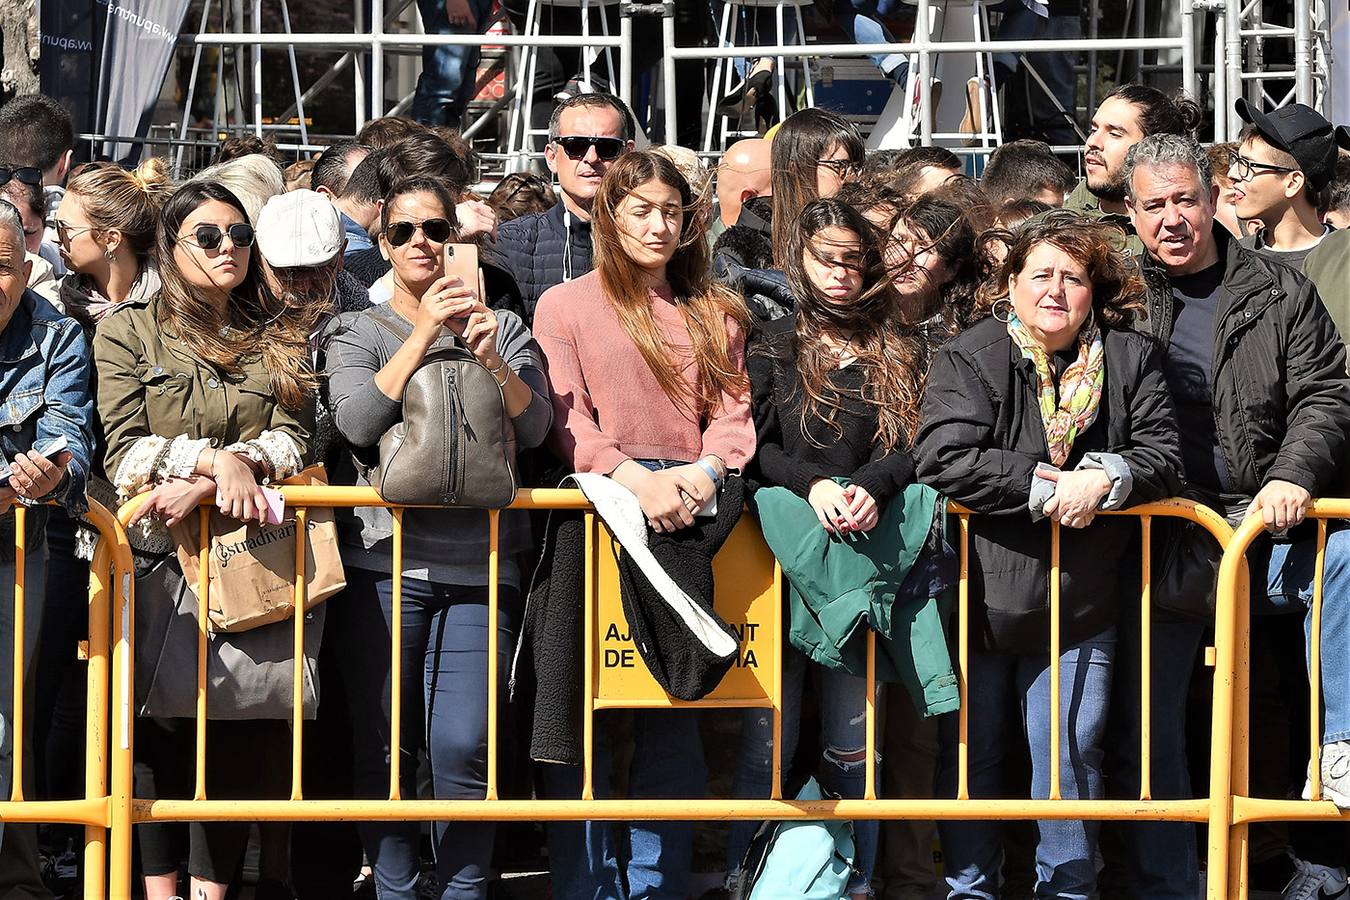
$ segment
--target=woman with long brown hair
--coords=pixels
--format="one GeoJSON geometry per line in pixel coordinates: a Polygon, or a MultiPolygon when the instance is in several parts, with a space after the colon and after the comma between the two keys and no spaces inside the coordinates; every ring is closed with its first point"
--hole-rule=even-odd
{"type": "MultiPolygon", "coordinates": [[[[634,492],[651,527],[662,534],[692,526],[695,514],[711,504],[726,473],[744,467],[755,451],[743,344],[749,316],[738,296],[710,281],[705,230],[710,210],[695,198],[686,179],[669,159],[647,151],[623,155],[607,172],[594,202],[595,271],[545,292],[536,310],[535,333],[548,364],[555,413],[549,445],[572,471],[607,475],[634,492]]],[[[561,823],[549,827],[554,896],[560,900],[596,897],[686,897],[692,848],[690,823],[630,823],[625,878],[618,870],[620,855],[605,823],[561,823]]],[[[634,715],[635,752],[629,783],[633,797],[702,797],[706,775],[696,713],[688,710],[641,710],[634,715]]],[[[552,796],[576,796],[581,783],[575,766],[545,765],[545,787],[552,796]]],[[[603,727],[596,748],[597,796],[606,794],[610,747],[603,727]]]]}
{"type": "MultiPolygon", "coordinates": [[[[165,527],[178,523],[210,497],[223,515],[243,521],[264,521],[269,507],[260,485],[296,474],[307,459],[313,426],[315,378],[310,366],[309,336],[302,324],[266,292],[253,246],[253,231],[242,204],[230,191],[214,183],[193,182],[177,190],[162,209],[154,253],[162,287],[151,297],[132,297],[103,317],[94,336],[98,412],[105,445],[104,470],[122,499],[148,491],[149,497],[129,529],[140,556],[137,581],[136,796],[144,798],[191,796],[198,603],[187,587],[165,527]]],[[[216,634],[208,644],[207,790],[214,799],[283,793],[292,701],[291,623],[281,622],[244,632],[216,634]]],[[[191,897],[222,900],[249,839],[249,823],[190,824],[191,897]]],[[[158,823],[139,826],[146,900],[164,900],[178,894],[179,825],[158,823]]],[[[310,672],[321,635],[322,605],[304,631],[310,672]]],[[[318,706],[315,686],[306,684],[306,714],[318,706]]]]}
{"type": "Polygon", "coordinates": [[[773,137],[771,152],[773,211],[771,226],[775,262],[778,268],[787,269],[791,260],[790,245],[803,209],[814,199],[832,197],[861,172],[865,156],[865,146],[855,126],[838,115],[819,108],[806,108],[785,119],[773,137]]]}
{"type": "MultiPolygon", "coordinates": [[[[835,199],[820,199],[810,202],[795,221],[786,270],[796,312],[764,326],[750,350],[748,362],[758,449],[751,471],[760,487],[784,487],[808,503],[824,531],[842,538],[865,534],[876,526],[888,503],[915,480],[910,446],[919,422],[923,350],[918,338],[897,324],[893,291],[874,229],[860,211],[835,199]]],[[[819,666],[823,758],[819,772],[824,787],[843,797],[861,798],[864,789],[866,679],[842,669],[819,666]]],[[[799,739],[802,691],[810,660],[792,646],[785,649],[782,747],[772,748],[772,719],[757,710],[743,718],[740,756],[734,789],[737,797],[768,797],[774,752],[790,763],[799,739]]],[[[877,822],[854,822],[857,853],[848,895],[866,897],[877,848],[877,822]]],[[[755,822],[733,823],[728,850],[728,867],[734,874],[753,835],[755,822]]]]}

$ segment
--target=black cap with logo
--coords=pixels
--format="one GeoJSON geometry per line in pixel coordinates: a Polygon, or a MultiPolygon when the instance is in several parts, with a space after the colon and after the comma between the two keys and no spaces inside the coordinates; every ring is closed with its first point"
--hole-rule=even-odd
{"type": "Polygon", "coordinates": [[[1350,135],[1339,135],[1329,121],[1310,107],[1297,103],[1287,105],[1268,113],[1263,112],[1241,97],[1235,104],[1236,111],[1243,121],[1252,124],[1267,143],[1290,154],[1298,163],[1308,182],[1314,190],[1321,190],[1331,181],[1336,163],[1338,141],[1343,140],[1350,144],[1350,135]]]}

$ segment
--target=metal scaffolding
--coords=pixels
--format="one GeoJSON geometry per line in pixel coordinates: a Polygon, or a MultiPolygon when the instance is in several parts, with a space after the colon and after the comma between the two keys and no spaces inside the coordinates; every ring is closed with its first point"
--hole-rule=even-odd
{"type": "MultiPolygon", "coordinates": [[[[507,94],[465,131],[479,132],[489,117],[509,112],[521,85],[519,60],[525,47],[609,49],[618,57],[617,93],[631,104],[633,88],[632,16],[657,15],[662,18],[664,45],[659,92],[666,135],[676,134],[677,103],[707,103],[706,95],[677,86],[674,67],[681,60],[715,61],[751,55],[788,58],[857,57],[895,53],[906,54],[917,62],[918,140],[925,144],[934,142],[932,80],[935,62],[942,54],[1029,53],[1064,51],[1066,43],[1056,40],[1002,41],[989,39],[949,40],[921,29],[908,41],[880,44],[803,43],[769,47],[681,46],[676,43],[673,2],[622,2],[619,34],[521,36],[516,34],[431,35],[394,30],[411,0],[370,0],[370,25],[363,26],[363,0],[354,0],[357,33],[258,33],[261,0],[251,0],[252,22],[239,13],[224,21],[225,32],[183,36],[199,55],[203,47],[233,47],[236,70],[248,60],[253,74],[250,130],[262,133],[261,57],[264,48],[285,48],[291,55],[295,99],[283,119],[303,112],[305,103],[350,73],[356,126],[392,110],[387,95],[392,56],[419,52],[424,46],[467,45],[505,49],[507,94]],[[294,54],[313,50],[347,52],[325,73],[303,90],[295,75],[294,54]]],[[[1089,91],[1081,101],[1091,107],[1096,97],[1099,61],[1114,58],[1118,65],[1133,53],[1136,71],[1179,71],[1181,86],[1194,96],[1214,98],[1214,139],[1223,141],[1237,131],[1231,100],[1241,95],[1268,108],[1296,100],[1321,108],[1328,102],[1330,62],[1328,0],[1294,0],[1291,21],[1269,22],[1267,0],[1164,0],[1163,21],[1173,23],[1174,33],[1161,36],[1099,37],[1097,2],[1089,3],[1088,38],[1072,41],[1072,51],[1084,53],[1089,91]],[[1213,24],[1213,65],[1197,65],[1208,24],[1213,24]],[[1288,42],[1288,52],[1271,53],[1275,42],[1288,42]],[[1155,64],[1145,64],[1146,53],[1164,58],[1155,64]],[[1293,60],[1268,67],[1267,57],[1293,60]]],[[[1144,0],[1133,0],[1126,21],[1125,35],[1144,33],[1144,0]]],[[[945,8],[952,0],[912,0],[919,23],[931,23],[930,10],[945,8]]],[[[188,98],[197,90],[198,67],[194,64],[188,98]]],[[[218,91],[224,81],[223,62],[217,62],[218,91]]],[[[222,0],[241,10],[245,0],[222,0]]],[[[410,97],[403,97],[392,109],[404,109],[410,97]]]]}

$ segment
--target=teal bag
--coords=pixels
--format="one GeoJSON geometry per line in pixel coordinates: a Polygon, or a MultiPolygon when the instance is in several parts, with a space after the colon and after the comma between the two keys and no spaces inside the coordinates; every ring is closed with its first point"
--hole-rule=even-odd
{"type": "MultiPolygon", "coordinates": [[[[843,897],[854,870],[855,850],[852,821],[809,821],[768,821],[763,824],[753,840],[742,867],[743,876],[735,900],[838,900],[843,897]]],[[[808,779],[796,796],[797,800],[828,800],[813,776],[808,779]]]]}

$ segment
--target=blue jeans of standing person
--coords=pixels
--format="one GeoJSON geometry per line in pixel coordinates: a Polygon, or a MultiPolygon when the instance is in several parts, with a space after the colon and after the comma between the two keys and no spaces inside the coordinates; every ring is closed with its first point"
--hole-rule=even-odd
{"type": "MultiPolygon", "coordinates": [[[[1350,740],[1350,628],[1350,530],[1330,530],[1326,545],[1321,624],[1321,649],[1322,743],[1350,740]]],[[[1312,537],[1294,541],[1264,541],[1251,551],[1252,585],[1252,608],[1255,615],[1284,614],[1304,614],[1305,640],[1311,635],[1313,583],[1316,565],[1316,538],[1312,537]]]]}
{"type": "MultiPolygon", "coordinates": [[[[861,44],[890,43],[896,40],[880,20],[893,4],[883,0],[836,0],[834,7],[834,19],[854,43],[861,44]]],[[[868,57],[878,70],[889,79],[900,85],[904,84],[907,70],[906,59],[903,54],[879,54],[868,57]]]]}
{"type": "MultiPolygon", "coordinates": [[[[1193,667],[1203,639],[1204,625],[1198,622],[1157,620],[1156,615],[1151,627],[1150,704],[1150,796],[1157,800],[1186,799],[1193,797],[1186,753],[1186,708],[1193,667]]],[[[1195,824],[1185,822],[1116,823],[1122,842],[1126,896],[1165,900],[1196,900],[1199,896],[1199,867],[1195,824]]],[[[1107,794],[1114,799],[1138,799],[1140,795],[1141,685],[1142,642],[1140,620],[1135,608],[1127,608],[1120,620],[1106,755],[1107,794]]]]}
{"type": "MultiPolygon", "coordinates": [[[[423,68],[418,80],[411,111],[412,117],[424,125],[460,128],[460,120],[473,94],[481,50],[475,46],[442,46],[424,46],[422,53],[423,68]]],[[[417,0],[425,34],[466,34],[466,28],[450,26],[445,0],[417,0]]],[[[466,0],[477,22],[477,31],[481,32],[492,7],[492,0],[466,0]]]]}
{"type": "MultiPolygon", "coordinates": [[[[400,777],[403,798],[416,798],[417,749],[426,748],[435,799],[483,799],[486,791],[487,747],[487,587],[438,584],[404,576],[402,601],[400,777]]],[[[344,683],[353,714],[355,779],[358,797],[388,797],[390,752],[390,624],[392,620],[392,576],[349,567],[347,588],[342,598],[355,614],[338,621],[360,632],[343,635],[358,653],[349,662],[344,683]]],[[[490,822],[437,822],[433,830],[441,900],[479,900],[485,896],[496,828],[490,822]]],[[[378,900],[416,900],[420,861],[420,822],[363,822],[357,827],[374,870],[378,900]]],[[[519,592],[504,585],[499,592],[497,673],[503,696],[519,616],[519,592]]]]}
{"type": "MultiPolygon", "coordinates": [[[[551,822],[547,829],[553,900],[687,900],[693,847],[693,823],[664,821],[619,823],[587,822],[551,822]]],[[[686,709],[633,711],[634,751],[628,781],[630,799],[701,799],[705,793],[707,774],[697,711],[686,709]]],[[[612,797],[610,779],[613,757],[613,740],[603,712],[596,718],[592,765],[594,795],[598,800],[612,797]]],[[[547,799],[579,799],[583,778],[581,766],[542,764],[540,770],[542,786],[547,799]]],[[[688,465],[678,460],[640,459],[635,461],[652,472],[688,465]]]]}
{"type": "MultiPolygon", "coordinates": [[[[1003,14],[994,39],[999,41],[1062,40],[1066,48],[1062,51],[1025,54],[1026,60],[1045,83],[1049,93],[1031,78],[1026,88],[1026,101],[1008,104],[1015,110],[1024,114],[1028,121],[1024,123],[1009,122],[1007,139],[1036,136],[1057,146],[1082,143],[1072,125],[1076,78],[1074,69],[1079,51],[1072,49],[1073,41],[1081,38],[1081,22],[1077,15],[1043,17],[1028,7],[1023,0],[1004,0],[989,10],[1003,14]],[[1051,100],[1052,95],[1064,112],[1060,111],[1051,100]]],[[[1011,83],[1021,61],[1017,52],[993,54],[995,88],[1011,83]]],[[[1011,112],[1007,118],[1017,118],[1011,112]]]]}
{"type": "MultiPolygon", "coordinates": [[[[971,648],[969,655],[969,786],[971,798],[996,798],[1004,795],[1001,768],[1012,741],[1028,740],[1032,764],[1032,799],[1047,799],[1050,785],[1050,665],[1048,654],[1016,654],[971,648]],[[1013,717],[1020,705],[1021,721],[1013,717]]],[[[1103,799],[1102,770],[1103,746],[1117,639],[1114,627],[1063,652],[1059,660],[1060,704],[1057,727],[1060,731],[1060,789],[1064,799],[1103,799]]],[[[1040,836],[1036,851],[1036,897],[1088,900],[1095,892],[1098,823],[1078,820],[1039,820],[1040,836]]],[[[1002,860],[1001,821],[948,821],[938,823],[950,897],[998,900],[1002,860]]],[[[941,722],[938,785],[943,796],[955,796],[957,785],[958,717],[951,713],[941,722]]]]}
{"type": "MultiPolygon", "coordinates": [[[[825,789],[844,798],[862,799],[865,786],[866,680],[840,670],[816,667],[820,675],[820,711],[823,749],[820,782],[825,789]]],[[[740,748],[732,795],[738,799],[765,799],[771,794],[773,755],[773,710],[746,709],[743,716],[740,748]]],[[[782,747],[778,749],[784,774],[790,769],[800,736],[802,695],[809,659],[789,645],[784,651],[782,747]]],[[[854,873],[847,887],[849,894],[868,889],[874,869],[880,824],[875,821],[854,821],[855,854],[854,873]]],[[[731,822],[727,858],[728,871],[738,871],[759,824],[753,821],[731,822]]]]}

